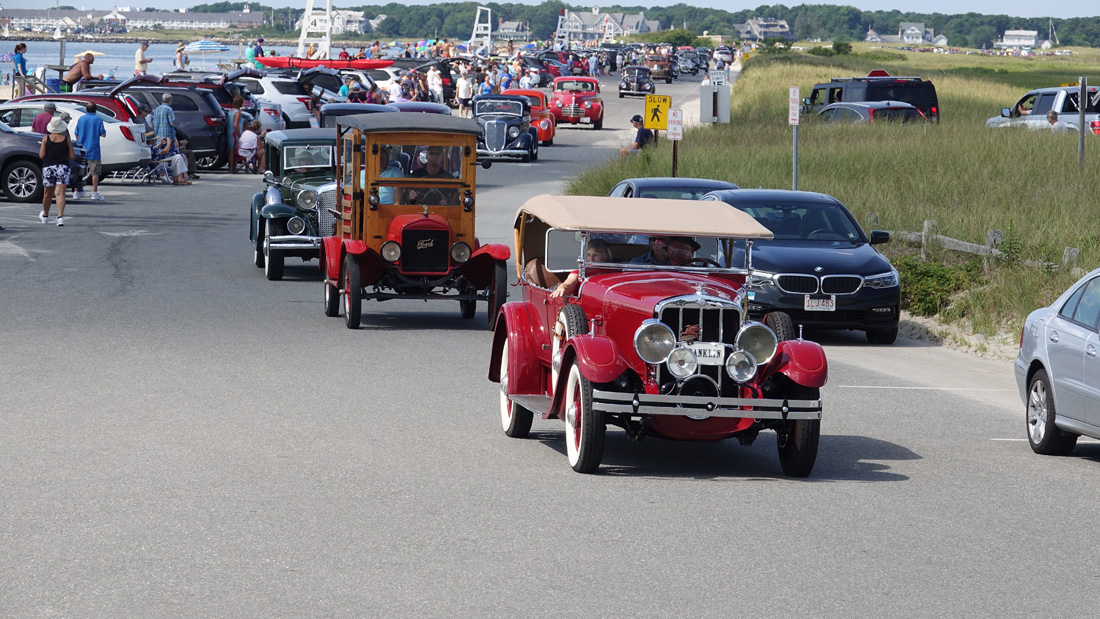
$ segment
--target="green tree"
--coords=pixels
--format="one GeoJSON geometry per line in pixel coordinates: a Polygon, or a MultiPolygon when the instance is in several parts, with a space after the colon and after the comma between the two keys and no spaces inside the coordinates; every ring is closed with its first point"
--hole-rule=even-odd
{"type": "Polygon", "coordinates": [[[835,41],[832,46],[834,53],[838,55],[850,54],[853,50],[851,43],[840,41],[835,41]]]}

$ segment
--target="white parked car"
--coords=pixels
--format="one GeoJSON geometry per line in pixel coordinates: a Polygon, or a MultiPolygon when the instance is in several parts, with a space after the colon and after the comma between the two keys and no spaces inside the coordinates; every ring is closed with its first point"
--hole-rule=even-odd
{"type": "Polygon", "coordinates": [[[281,108],[286,128],[302,128],[318,126],[316,118],[309,110],[310,95],[298,81],[292,78],[278,77],[268,75],[261,77],[242,77],[236,80],[240,84],[244,85],[257,101],[268,101],[278,104],[281,108]]]}
{"type": "MultiPolygon", "coordinates": [[[[101,139],[102,168],[104,173],[129,169],[150,163],[152,159],[151,150],[145,140],[145,124],[122,122],[101,112],[96,113],[105,124],[106,136],[101,139]]],[[[18,132],[31,133],[34,117],[43,111],[44,101],[7,102],[0,106],[0,120],[18,132]]],[[[88,113],[83,106],[69,103],[56,103],[57,114],[66,113],[72,117],[69,126],[70,135],[75,142],[75,130],[77,121],[88,113]]]]}

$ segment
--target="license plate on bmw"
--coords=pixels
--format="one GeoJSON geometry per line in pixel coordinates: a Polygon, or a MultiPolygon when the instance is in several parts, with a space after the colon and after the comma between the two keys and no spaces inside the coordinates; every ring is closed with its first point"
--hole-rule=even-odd
{"type": "Polygon", "coordinates": [[[685,345],[692,350],[695,354],[699,365],[723,365],[725,361],[725,345],[720,343],[696,342],[690,342],[685,345]]]}
{"type": "Polygon", "coordinates": [[[835,294],[828,297],[814,297],[807,295],[804,298],[804,311],[835,311],[836,307],[835,294]]]}

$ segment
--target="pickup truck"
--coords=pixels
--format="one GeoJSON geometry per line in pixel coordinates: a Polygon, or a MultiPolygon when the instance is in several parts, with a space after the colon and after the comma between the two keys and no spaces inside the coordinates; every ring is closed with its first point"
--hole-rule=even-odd
{"type": "MultiPolygon", "coordinates": [[[[1060,86],[1037,89],[1028,92],[1010,108],[1003,108],[1000,115],[986,120],[986,126],[991,128],[1012,127],[1024,127],[1035,130],[1048,129],[1050,125],[1046,117],[1050,109],[1058,112],[1060,121],[1075,130],[1079,130],[1079,86],[1060,86]]],[[[1095,135],[1100,135],[1100,87],[1092,86],[1087,89],[1085,112],[1085,125],[1088,131],[1095,135]]]]}

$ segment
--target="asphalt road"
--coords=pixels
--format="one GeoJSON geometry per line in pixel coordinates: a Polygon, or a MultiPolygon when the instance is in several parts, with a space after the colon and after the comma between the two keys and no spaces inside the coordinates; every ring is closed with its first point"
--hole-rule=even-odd
{"type": "MultiPolygon", "coordinates": [[[[831,367],[818,466],[807,481],[782,476],[772,433],[752,445],[680,443],[649,439],[635,446],[611,429],[601,475],[577,475],[566,464],[561,422],[537,421],[529,440],[507,439],[499,427],[496,386],[486,380],[489,339],[483,305],[474,321],[462,321],[456,304],[393,302],[364,304],[364,328],[349,332],[341,319],[324,317],[317,267],[288,265],[286,280],[270,283],[250,262],[247,207],[259,179],[213,174],[187,188],[105,185],[106,203],[73,203],[64,228],[37,223],[38,207],[0,203],[0,311],[4,316],[0,369],[0,616],[14,618],[223,617],[925,617],[1086,616],[1098,566],[1086,549],[1100,537],[1094,525],[1100,445],[1084,442],[1071,458],[1033,456],[1024,439],[1024,418],[1009,364],[983,361],[915,341],[870,348],[860,334],[824,335],[831,367]]],[[[627,120],[642,104],[611,98],[605,131],[564,128],[536,164],[498,164],[480,176],[479,233],[484,240],[510,242],[514,209],[529,196],[558,189],[563,178],[608,159],[630,138],[627,120]]],[[[690,106],[694,85],[680,83],[662,89],[690,106]]]]}

